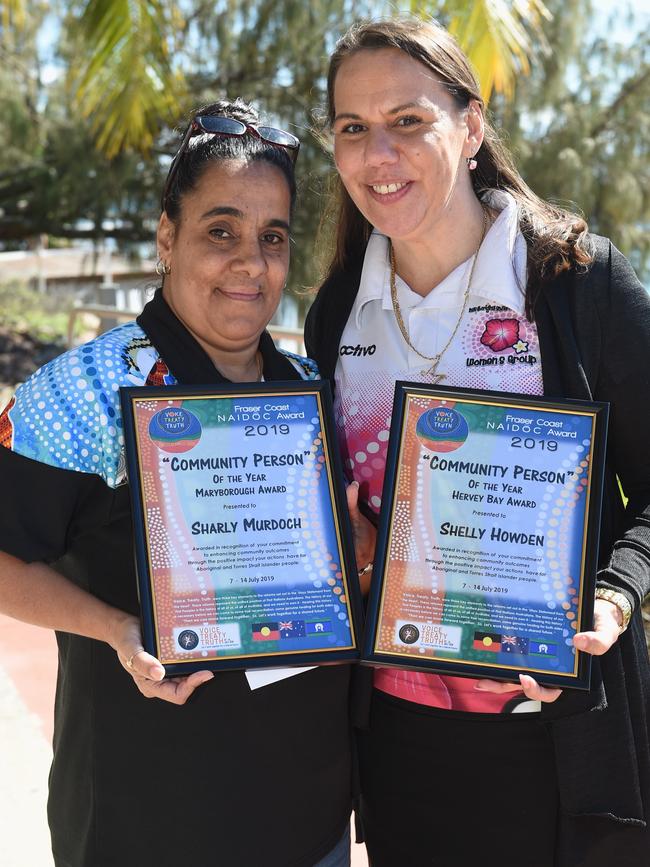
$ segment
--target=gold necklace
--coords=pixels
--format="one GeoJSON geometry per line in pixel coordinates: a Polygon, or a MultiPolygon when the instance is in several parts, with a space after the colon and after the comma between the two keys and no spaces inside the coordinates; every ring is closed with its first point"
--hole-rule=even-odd
{"type": "Polygon", "coordinates": [[[263,358],[260,350],[258,349],[256,353],[257,377],[256,381],[261,381],[263,376],[263,358]]]}
{"type": "Polygon", "coordinates": [[[469,298],[470,289],[479,251],[486,236],[488,225],[488,209],[482,204],[483,214],[483,224],[481,237],[473,259],[463,298],[462,309],[452,333],[442,350],[434,356],[428,356],[421,352],[412,344],[407,331],[397,297],[396,278],[396,260],[393,245],[389,241],[390,271],[390,286],[392,306],[401,333],[408,347],[423,359],[433,362],[431,366],[426,372],[431,378],[432,384],[437,384],[446,378],[446,374],[436,374],[436,370],[442,357],[454,339],[464,316],[469,298]]]}

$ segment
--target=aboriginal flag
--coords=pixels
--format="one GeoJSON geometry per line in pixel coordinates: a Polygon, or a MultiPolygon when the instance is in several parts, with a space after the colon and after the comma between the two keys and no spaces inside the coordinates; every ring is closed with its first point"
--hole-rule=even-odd
{"type": "Polygon", "coordinates": [[[500,634],[481,632],[474,632],[473,649],[490,652],[500,652],[501,648],[501,642],[502,638],[500,634]]]}
{"type": "Polygon", "coordinates": [[[256,623],[252,624],[252,636],[254,641],[275,641],[279,640],[280,636],[279,626],[278,622],[265,622],[261,623],[256,623]]]}

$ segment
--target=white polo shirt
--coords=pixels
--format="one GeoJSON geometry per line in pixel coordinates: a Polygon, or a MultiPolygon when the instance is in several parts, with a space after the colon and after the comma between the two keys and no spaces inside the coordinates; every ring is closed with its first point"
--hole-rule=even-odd
{"type": "MultiPolygon", "coordinates": [[[[360,483],[361,497],[377,512],[380,505],[395,380],[430,382],[430,363],[407,346],[394,315],[390,291],[389,238],[374,231],[367,246],[358,294],[341,339],[335,375],[336,395],[335,410],[346,475],[360,483]]],[[[540,353],[536,327],[525,318],[526,245],[518,227],[516,202],[510,195],[492,190],[485,201],[500,214],[485,236],[472,277],[468,302],[456,335],[442,356],[436,372],[445,374],[442,385],[539,395],[543,392],[540,353]]],[[[461,264],[424,298],[414,292],[397,276],[396,281],[398,301],[411,343],[429,357],[443,350],[458,321],[474,257],[461,264]]]]}
{"type": "MultiPolygon", "coordinates": [[[[388,238],[374,231],[368,243],[358,294],[342,336],[335,374],[336,386],[335,412],[346,475],[360,483],[360,497],[376,512],[380,508],[395,380],[428,382],[431,364],[407,346],[397,323],[391,300],[388,238]]],[[[484,201],[501,213],[485,235],[472,276],[468,302],[455,337],[442,356],[436,372],[445,374],[443,385],[536,395],[543,394],[542,372],[537,329],[525,317],[526,245],[518,226],[516,202],[510,195],[493,190],[484,201]]],[[[394,696],[429,706],[479,713],[539,711],[540,703],[526,701],[521,692],[498,694],[475,690],[475,679],[436,675],[401,669],[376,669],[374,686],[394,696]]],[[[429,357],[444,349],[458,321],[474,257],[461,264],[424,298],[414,292],[397,276],[398,301],[411,343],[429,357]]]]}

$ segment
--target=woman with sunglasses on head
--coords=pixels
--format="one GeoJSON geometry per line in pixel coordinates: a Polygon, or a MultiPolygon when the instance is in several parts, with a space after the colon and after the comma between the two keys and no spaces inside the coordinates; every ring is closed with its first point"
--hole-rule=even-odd
{"type": "MultiPolygon", "coordinates": [[[[646,435],[650,420],[650,386],[647,357],[650,340],[650,302],[628,263],[606,239],[588,235],[585,220],[542,201],[527,187],[485,117],[479,89],[468,62],[451,36],[432,22],[398,19],[355,26],[340,40],[331,59],[328,80],[328,113],[341,185],[336,253],[306,323],[306,346],[324,376],[333,378],[342,454],[367,516],[379,513],[395,380],[402,380],[525,394],[608,401],[611,408],[594,630],[573,635],[573,646],[594,656],[591,692],[549,689],[527,675],[510,684],[395,669],[376,670],[373,690],[357,688],[362,822],[373,867],[407,863],[448,867],[518,863],[526,867],[639,865],[650,862],[650,756],[648,732],[650,677],[640,606],[650,587],[650,472],[646,435]],[[624,512],[617,475],[629,500],[624,512]]],[[[374,528],[354,509],[359,567],[373,560],[374,528]]]]}
{"type": "Polygon", "coordinates": [[[157,236],[162,284],[135,323],[128,323],[52,361],[21,386],[0,419],[0,455],[3,490],[0,541],[0,609],[14,617],[57,630],[59,671],[49,813],[56,867],[161,867],[174,864],[336,866],[349,864],[350,779],[347,700],[348,666],[320,667],[252,691],[242,670],[163,679],[163,665],[144,651],[140,633],[129,498],[125,474],[118,386],[196,384],[312,379],[318,375],[312,362],[276,349],[265,328],[279,304],[289,265],[289,228],[295,192],[294,163],[300,143],[292,134],[259,125],[253,108],[239,100],[215,103],[195,115],[169,171],[157,236]]]}

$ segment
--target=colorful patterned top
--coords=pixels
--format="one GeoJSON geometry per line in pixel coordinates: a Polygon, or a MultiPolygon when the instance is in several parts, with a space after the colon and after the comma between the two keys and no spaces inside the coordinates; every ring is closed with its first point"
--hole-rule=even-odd
{"type": "MultiPolygon", "coordinates": [[[[348,703],[349,666],[324,666],[253,691],[242,671],[221,672],[182,707],[143,698],[108,644],[67,633],[57,633],[59,652],[54,745],[48,810],[55,861],[71,865],[203,863],[217,840],[222,863],[266,864],[270,867],[310,867],[333,849],[349,823],[351,770],[348,703]],[[183,834],[160,833],[160,815],[183,809],[183,834]],[[268,848],[269,839],[282,839],[282,846],[268,848]],[[309,786],[295,786],[296,779],[309,780],[309,786]]],[[[125,324],[49,363],[23,384],[0,417],[0,470],[4,495],[0,502],[0,549],[27,562],[45,562],[86,591],[117,608],[135,615],[139,612],[129,488],[125,483],[119,386],[173,385],[177,378],[185,385],[224,381],[205,354],[159,299],[153,301],[167,326],[166,339],[150,339],[138,323],[125,324]]],[[[314,379],[318,371],[312,362],[278,351],[264,334],[260,343],[267,379],[314,379]]]]}
{"type": "MultiPolygon", "coordinates": [[[[0,444],[25,457],[54,467],[99,475],[109,487],[114,488],[126,481],[126,473],[119,393],[120,386],[163,386],[176,384],[176,380],[143,330],[135,321],[120,326],[77,348],[63,354],[36,371],[16,392],[15,396],[0,416],[0,444]]],[[[291,362],[303,379],[314,379],[319,375],[316,366],[311,360],[280,350],[291,362]]]]}

